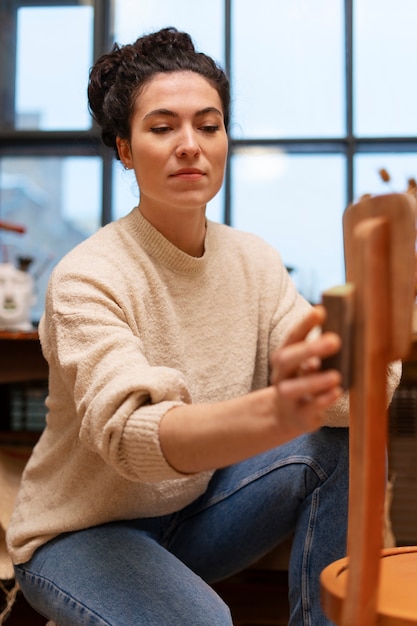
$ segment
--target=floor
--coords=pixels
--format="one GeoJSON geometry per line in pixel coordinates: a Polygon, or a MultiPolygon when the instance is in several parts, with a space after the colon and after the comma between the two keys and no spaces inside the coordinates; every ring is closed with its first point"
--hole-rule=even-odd
{"type": "MultiPolygon", "coordinates": [[[[18,593],[17,600],[14,605],[11,612],[4,622],[4,626],[45,626],[48,620],[41,616],[31,608],[20,593],[18,593]]],[[[0,607],[3,608],[1,604],[0,607]]]]}
{"type": "MultiPolygon", "coordinates": [[[[288,622],[287,589],[286,573],[281,571],[261,570],[248,570],[243,573],[215,585],[214,588],[231,608],[235,626],[286,626],[288,622]]],[[[47,620],[32,610],[20,594],[16,603],[4,626],[45,626],[47,620]]]]}

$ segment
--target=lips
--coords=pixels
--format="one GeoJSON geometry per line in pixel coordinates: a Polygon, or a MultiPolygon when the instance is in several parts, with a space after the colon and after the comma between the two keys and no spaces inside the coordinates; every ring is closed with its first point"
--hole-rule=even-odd
{"type": "Polygon", "coordinates": [[[175,172],[171,175],[172,177],[184,180],[198,180],[204,176],[204,172],[196,168],[181,168],[175,172]]]}

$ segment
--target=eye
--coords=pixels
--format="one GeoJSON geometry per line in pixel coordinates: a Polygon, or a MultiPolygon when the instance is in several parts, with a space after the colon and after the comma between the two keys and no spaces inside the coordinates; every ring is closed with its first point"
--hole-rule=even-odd
{"type": "Polygon", "coordinates": [[[159,126],[157,127],[151,127],[150,130],[153,133],[158,134],[162,134],[167,132],[172,129],[169,128],[171,127],[165,126],[159,126]]]}
{"type": "Polygon", "coordinates": [[[217,125],[204,125],[199,128],[204,132],[209,133],[214,133],[219,130],[220,127],[217,125]]]}

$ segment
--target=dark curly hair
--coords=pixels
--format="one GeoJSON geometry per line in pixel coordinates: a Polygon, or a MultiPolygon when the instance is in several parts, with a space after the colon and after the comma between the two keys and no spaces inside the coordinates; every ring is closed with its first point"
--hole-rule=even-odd
{"type": "Polygon", "coordinates": [[[121,46],[116,43],[110,52],[101,56],[90,70],[88,89],[88,100],[90,112],[102,130],[102,137],[104,144],[114,149],[115,155],[119,159],[115,138],[130,139],[130,124],[136,99],[142,88],[155,74],[163,72],[191,71],[201,75],[216,89],[222,102],[225,126],[227,131],[229,120],[230,98],[230,88],[228,79],[223,70],[208,55],[196,51],[190,35],[179,31],[175,28],[169,27],[141,37],[131,44],[121,46]]]}

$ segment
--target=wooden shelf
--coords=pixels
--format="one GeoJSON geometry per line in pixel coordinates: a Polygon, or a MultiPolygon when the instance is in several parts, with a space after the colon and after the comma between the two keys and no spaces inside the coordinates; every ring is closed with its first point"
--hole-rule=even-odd
{"type": "Polygon", "coordinates": [[[6,383],[23,382],[31,380],[44,380],[48,378],[48,365],[42,354],[39,338],[37,331],[23,332],[0,331],[0,383],[6,383]]]}

